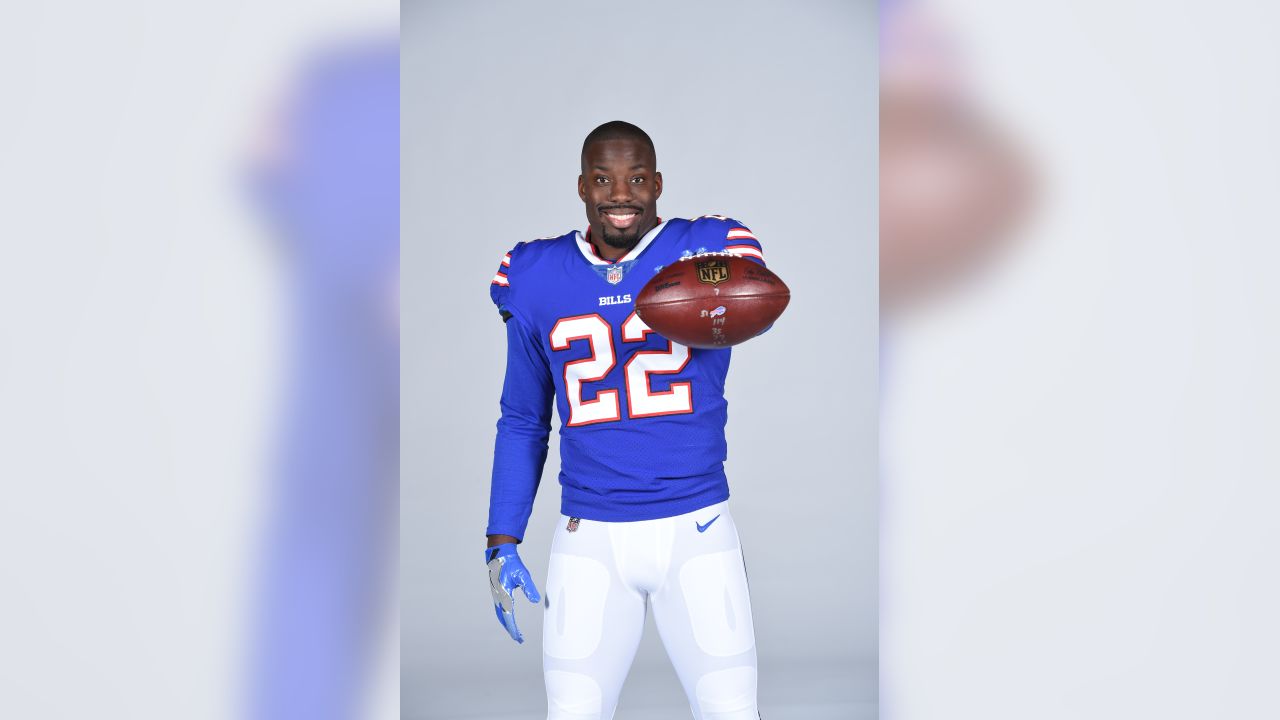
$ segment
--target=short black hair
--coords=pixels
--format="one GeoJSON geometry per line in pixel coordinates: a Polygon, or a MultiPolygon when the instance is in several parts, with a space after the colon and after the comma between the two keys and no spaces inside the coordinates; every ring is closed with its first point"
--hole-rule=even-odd
{"type": "Polygon", "coordinates": [[[638,140],[648,147],[656,159],[656,151],[653,142],[647,133],[636,125],[620,120],[615,120],[604,123],[590,132],[585,139],[582,148],[582,156],[584,160],[589,147],[597,142],[620,139],[631,139],[638,140]]]}

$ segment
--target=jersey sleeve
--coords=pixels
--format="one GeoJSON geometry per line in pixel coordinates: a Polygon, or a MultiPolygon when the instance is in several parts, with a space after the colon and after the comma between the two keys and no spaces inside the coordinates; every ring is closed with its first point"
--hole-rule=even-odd
{"type": "MultiPolygon", "coordinates": [[[[764,266],[766,265],[763,255],[762,245],[751,230],[744,224],[731,218],[723,218],[725,225],[725,238],[724,251],[747,259],[764,266]]],[[[773,325],[769,325],[758,333],[757,337],[767,332],[773,325]]]]}
{"type": "Polygon", "coordinates": [[[762,247],[755,235],[747,226],[731,218],[725,218],[725,232],[724,251],[752,260],[761,265],[765,265],[762,247]]]}
{"type": "Polygon", "coordinates": [[[510,276],[511,263],[513,254],[519,250],[521,243],[516,246],[512,251],[505,254],[491,282],[490,289],[490,295],[492,300],[505,321],[509,319],[512,313],[508,308],[511,293],[510,276]]]}
{"type": "Polygon", "coordinates": [[[526,320],[511,305],[510,263],[513,252],[504,257],[502,265],[491,282],[491,296],[506,322],[507,340],[506,370],[500,404],[501,416],[498,422],[493,461],[487,535],[501,534],[523,539],[547,455],[554,390],[549,364],[538,336],[526,320]]]}

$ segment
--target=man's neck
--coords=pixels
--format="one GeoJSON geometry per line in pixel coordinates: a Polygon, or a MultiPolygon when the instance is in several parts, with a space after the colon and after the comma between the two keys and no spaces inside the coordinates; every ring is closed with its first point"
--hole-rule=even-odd
{"type": "Polygon", "coordinates": [[[592,242],[598,255],[602,258],[610,262],[615,262],[623,257],[635,247],[635,245],[625,248],[616,248],[603,242],[593,237],[592,242]]]}
{"type": "Polygon", "coordinates": [[[618,248],[610,245],[604,242],[602,237],[598,237],[593,229],[589,227],[588,234],[588,240],[592,245],[599,256],[609,262],[615,262],[623,257],[637,246],[644,237],[656,227],[658,223],[656,223],[651,227],[646,229],[639,236],[636,241],[627,247],[623,248],[618,248]]]}

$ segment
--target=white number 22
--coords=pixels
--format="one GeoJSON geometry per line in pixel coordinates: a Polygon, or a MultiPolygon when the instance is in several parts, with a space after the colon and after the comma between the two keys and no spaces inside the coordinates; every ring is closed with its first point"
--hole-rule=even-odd
{"type": "MultiPolygon", "coordinates": [[[[595,313],[560,319],[550,333],[551,348],[557,351],[567,350],[573,341],[588,340],[591,348],[591,357],[564,363],[564,385],[570,409],[567,427],[621,420],[619,389],[598,390],[594,399],[583,399],[582,383],[602,381],[616,365],[611,325],[595,313]]],[[[629,419],[693,413],[690,382],[672,383],[669,390],[654,393],[650,384],[650,375],[679,373],[687,365],[690,355],[689,347],[669,341],[667,350],[646,350],[633,353],[624,368],[629,419]]],[[[622,339],[624,343],[644,341],[652,331],[634,311],[622,324],[622,339]]]]}

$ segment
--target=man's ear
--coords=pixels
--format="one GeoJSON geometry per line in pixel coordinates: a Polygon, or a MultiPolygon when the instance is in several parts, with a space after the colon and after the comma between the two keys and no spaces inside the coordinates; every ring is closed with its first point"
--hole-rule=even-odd
{"type": "Polygon", "coordinates": [[[579,175],[578,182],[578,193],[581,200],[585,202],[586,200],[585,183],[585,179],[583,175],[579,175]]]}
{"type": "Polygon", "coordinates": [[[662,176],[661,172],[655,172],[654,180],[655,188],[655,199],[661,196],[662,190],[662,176]]]}

